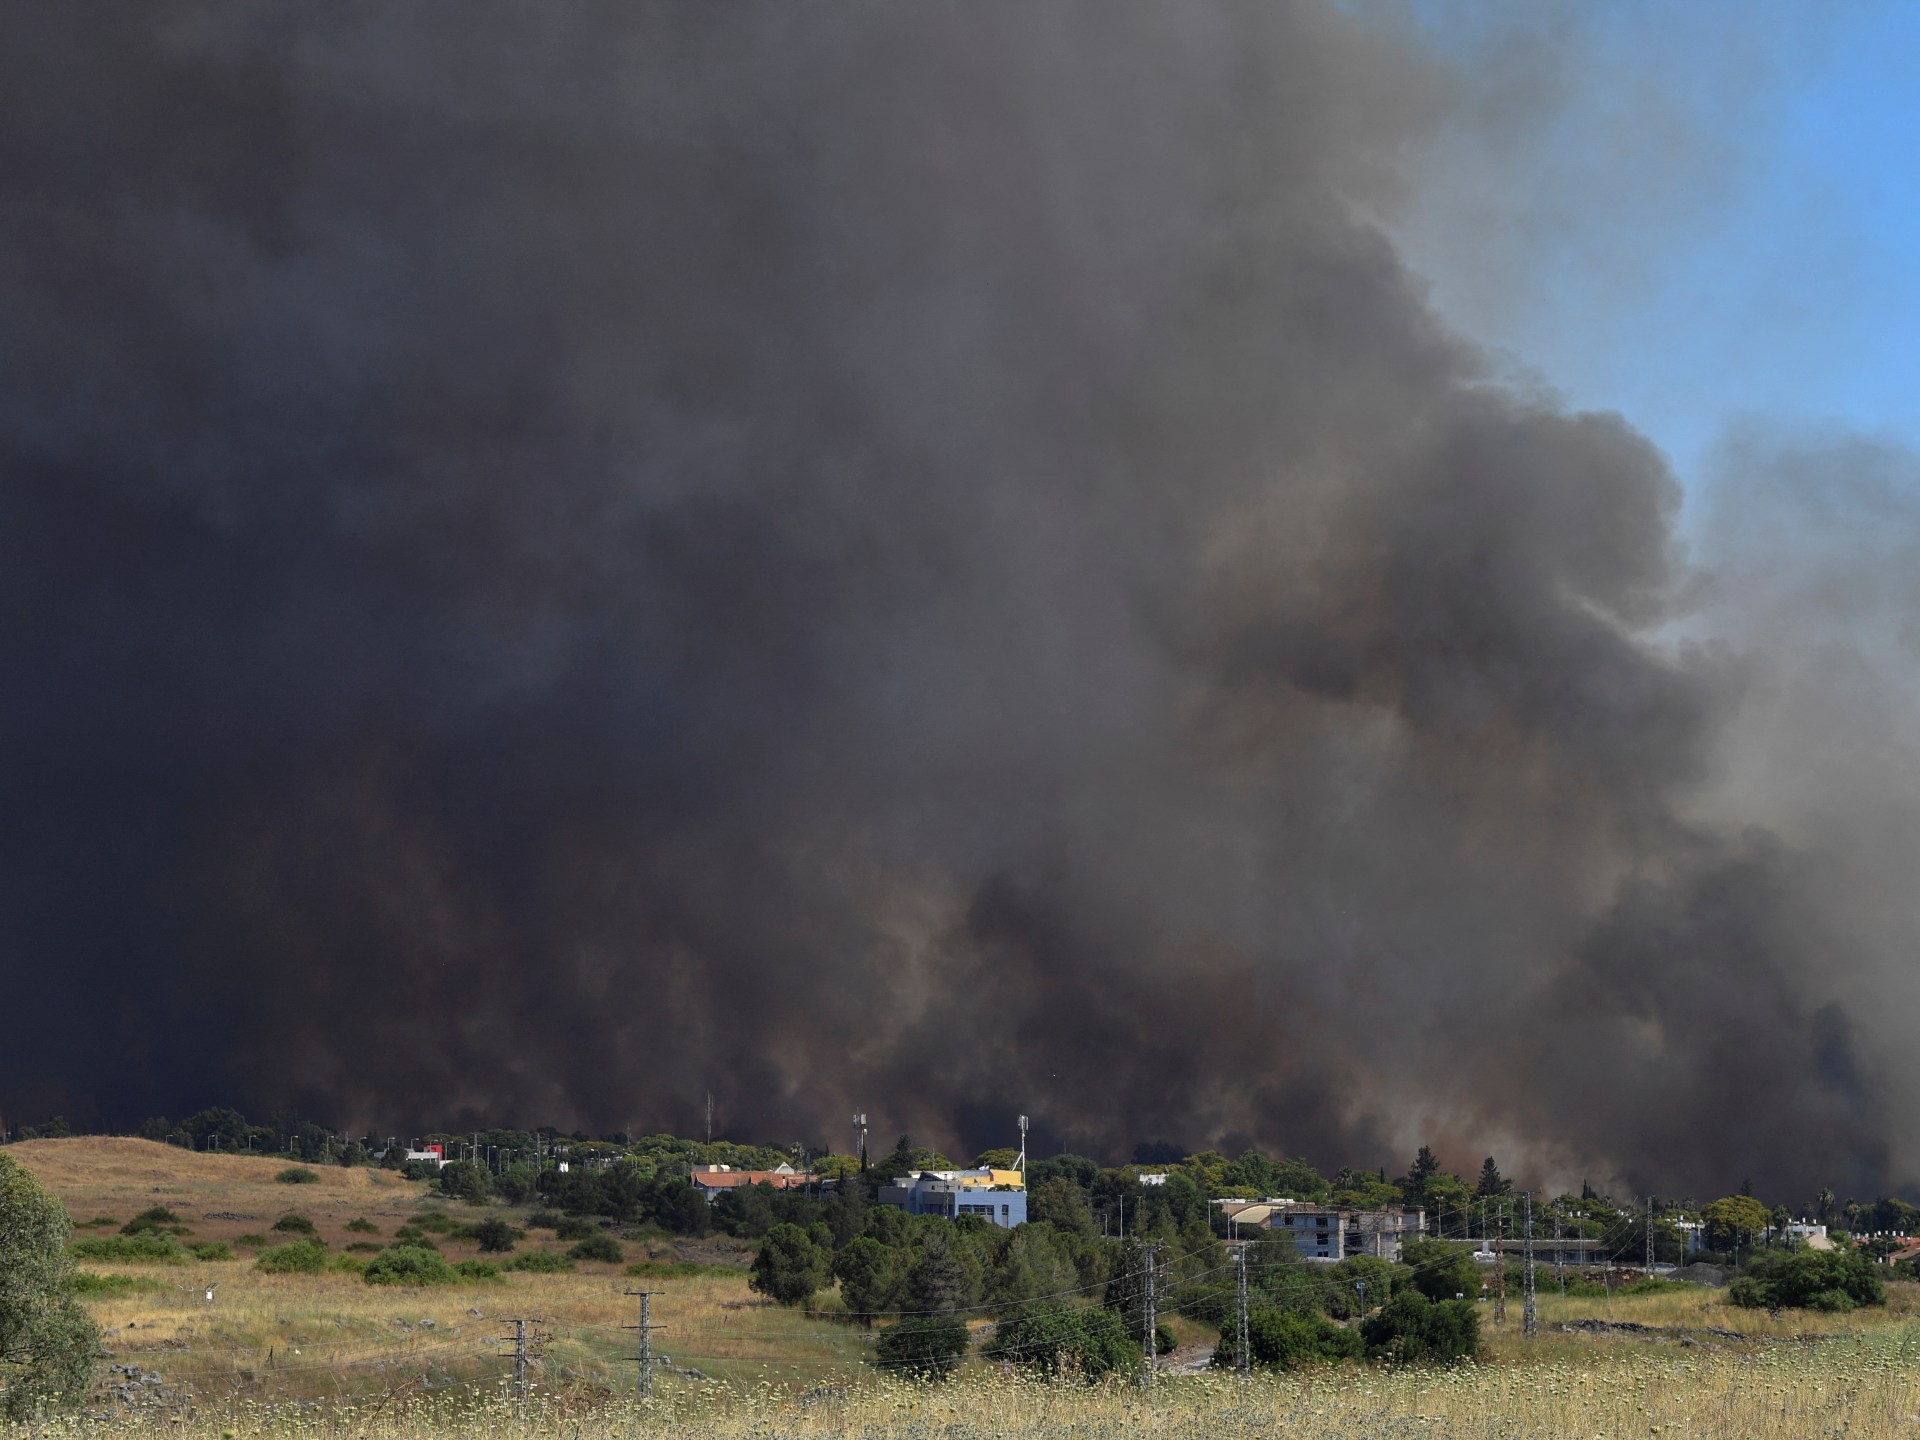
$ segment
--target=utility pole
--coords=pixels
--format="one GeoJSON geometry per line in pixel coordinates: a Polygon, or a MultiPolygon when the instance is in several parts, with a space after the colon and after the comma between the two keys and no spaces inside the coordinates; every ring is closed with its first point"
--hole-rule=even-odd
{"type": "Polygon", "coordinates": [[[856,1143],[855,1153],[861,1169],[865,1170],[867,1157],[866,1139],[868,1123],[868,1116],[864,1112],[852,1116],[856,1143]]]}
{"type": "Polygon", "coordinates": [[[1142,1383],[1149,1388],[1155,1384],[1157,1377],[1157,1318],[1156,1314],[1157,1280],[1155,1265],[1156,1245],[1152,1242],[1146,1242],[1143,1247],[1145,1259],[1144,1286],[1144,1328],[1143,1345],[1146,1362],[1142,1383]]]}
{"type": "Polygon", "coordinates": [[[664,1292],[630,1291],[625,1294],[640,1299],[639,1325],[621,1327],[638,1331],[638,1353],[635,1359],[638,1367],[637,1386],[637,1398],[643,1403],[651,1398],[653,1382],[653,1350],[651,1336],[654,1330],[662,1327],[655,1326],[650,1320],[650,1303],[652,1296],[664,1292]]]}
{"type": "Polygon", "coordinates": [[[1237,1312],[1235,1357],[1237,1371],[1242,1374],[1250,1373],[1250,1361],[1248,1314],[1248,1280],[1246,1263],[1245,1242],[1239,1242],[1234,1251],[1236,1268],[1237,1312]]]}
{"type": "Polygon", "coordinates": [[[1655,1260],[1653,1221],[1653,1198],[1650,1194],[1646,1203],[1646,1227],[1645,1268],[1648,1276],[1653,1275],[1655,1260]]]}
{"type": "Polygon", "coordinates": [[[706,1142],[710,1147],[713,1137],[713,1098],[710,1090],[706,1096],[706,1142]]]}
{"type": "Polygon", "coordinates": [[[514,1319],[515,1337],[514,1381],[521,1407],[525,1409],[528,1398],[528,1355],[526,1325],[526,1319],[514,1319]]]}
{"type": "Polygon", "coordinates": [[[1016,1168],[1020,1171],[1023,1187],[1025,1183],[1025,1174],[1027,1166],[1027,1139],[1030,1123],[1028,1115],[1022,1114],[1018,1117],[1018,1126],[1020,1134],[1020,1145],[1018,1159],[1016,1168]]]}
{"type": "Polygon", "coordinates": [[[1562,1216],[1559,1201],[1553,1202],[1556,1280],[1561,1291],[1563,1302],[1565,1297],[1563,1229],[1562,1216]]]}
{"type": "MultiPolygon", "coordinates": [[[[1496,1274],[1495,1324],[1503,1327],[1505,1318],[1505,1276],[1504,1255],[1497,1243],[1493,1246],[1496,1274]]],[[[1503,1205],[1496,1201],[1495,1212],[1500,1232],[1499,1239],[1504,1242],[1505,1217],[1503,1205]]]]}
{"type": "Polygon", "coordinates": [[[1537,1324],[1533,1225],[1530,1191],[1524,1194],[1524,1221],[1525,1249],[1523,1315],[1523,1333],[1528,1340],[1537,1337],[1537,1324]]]}

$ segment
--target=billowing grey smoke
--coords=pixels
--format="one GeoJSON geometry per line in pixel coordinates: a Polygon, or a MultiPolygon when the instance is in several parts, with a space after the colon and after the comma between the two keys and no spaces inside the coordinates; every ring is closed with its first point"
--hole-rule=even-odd
{"type": "Polygon", "coordinates": [[[440,1118],[691,1129],[708,1090],[731,1133],[839,1141],[847,1112],[960,1148],[1001,1142],[1021,1109],[1057,1144],[1261,1142],[1331,1163],[1395,1163],[1428,1137],[1459,1164],[1494,1146],[1546,1175],[1608,1174],[1651,1189],[1890,1182],[1889,1089],[1823,974],[1859,975],[1818,864],[1713,797],[1751,662],[1671,637],[1687,572],[1672,539],[1676,481],[1628,424],[1504,389],[1433,316],[1377,223],[1458,78],[1327,4],[1030,6],[39,7],[15,12],[0,57],[0,438],[7,804],[0,816],[0,943],[7,980],[0,1099],[127,1118],[227,1099],[391,1127],[440,1118]]]}

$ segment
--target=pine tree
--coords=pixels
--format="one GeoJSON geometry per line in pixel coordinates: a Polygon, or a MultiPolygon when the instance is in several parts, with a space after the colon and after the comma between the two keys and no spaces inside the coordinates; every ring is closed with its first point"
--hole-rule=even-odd
{"type": "Polygon", "coordinates": [[[1511,1181],[1502,1176],[1492,1156],[1487,1156],[1483,1163],[1475,1193],[1479,1198],[1496,1198],[1510,1193],[1512,1186],[1511,1181]]]}
{"type": "Polygon", "coordinates": [[[1406,1202],[1410,1205],[1419,1205],[1424,1198],[1427,1181],[1439,1172],[1440,1166],[1430,1146],[1422,1144],[1402,1184],[1406,1202]]]}

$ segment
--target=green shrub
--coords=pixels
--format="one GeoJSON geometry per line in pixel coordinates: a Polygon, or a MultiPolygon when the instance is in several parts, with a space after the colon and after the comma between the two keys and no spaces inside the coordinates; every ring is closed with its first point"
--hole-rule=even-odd
{"type": "Polygon", "coordinates": [[[178,1225],[182,1223],[179,1216],[165,1206],[155,1206],[137,1214],[122,1226],[120,1233],[131,1235],[178,1225]]]}
{"type": "Polygon", "coordinates": [[[381,1233],[379,1227],[363,1217],[359,1217],[347,1223],[344,1227],[346,1231],[360,1234],[377,1235],[381,1233]]]}
{"type": "Polygon", "coordinates": [[[462,1279],[479,1282],[500,1280],[501,1271],[499,1266],[490,1262],[476,1259],[468,1259],[456,1263],[453,1268],[462,1279]]]}
{"type": "Polygon", "coordinates": [[[452,1233],[463,1227],[443,1211],[437,1210],[429,1210],[412,1218],[402,1228],[412,1228],[419,1231],[443,1235],[452,1233]]]}
{"type": "Polygon", "coordinates": [[[235,1259],[235,1254],[230,1245],[225,1242],[210,1241],[196,1243],[186,1247],[194,1258],[203,1261],[229,1261],[235,1259]]]}
{"type": "Polygon", "coordinates": [[[314,1223],[309,1217],[296,1213],[288,1213],[278,1218],[270,1228],[276,1232],[307,1235],[313,1235],[315,1231],[314,1223]]]}
{"type": "Polygon", "coordinates": [[[1452,1364],[1472,1359],[1478,1350],[1478,1315],[1473,1302],[1450,1300],[1434,1303],[1413,1290],[1395,1296],[1377,1313],[1361,1323],[1360,1332],[1369,1356],[1397,1364],[1433,1363],[1452,1364]]]}
{"type": "Polygon", "coordinates": [[[239,1247],[255,1249],[265,1249],[274,1243],[269,1236],[256,1232],[250,1232],[236,1237],[233,1243],[239,1247]]]}
{"type": "Polygon", "coordinates": [[[1141,1346],[1128,1332],[1122,1316],[1115,1310],[1073,1306],[1051,1301],[1035,1301],[1021,1306],[1015,1315],[997,1324],[992,1345],[985,1352],[988,1358],[1002,1358],[1050,1376],[1066,1372],[1092,1382],[1110,1374],[1137,1373],[1141,1360],[1141,1346]]]}
{"type": "Polygon", "coordinates": [[[418,1286],[453,1283],[459,1278],[458,1273],[437,1251],[410,1245],[384,1250],[367,1262],[363,1277],[368,1284],[418,1286]]]}
{"type": "Polygon", "coordinates": [[[597,1262],[620,1264],[625,1260],[625,1252],[617,1240],[604,1233],[596,1233],[574,1243],[565,1254],[574,1261],[597,1262]]]}
{"type": "MultiPolygon", "coordinates": [[[[1257,1307],[1250,1312],[1248,1322],[1249,1348],[1253,1367],[1284,1370],[1360,1357],[1364,1350],[1358,1330],[1335,1324],[1315,1311],[1257,1307]]],[[[1216,1351],[1213,1364],[1229,1369],[1236,1365],[1233,1330],[1230,1326],[1223,1329],[1222,1342],[1216,1351]]]]}
{"type": "Polygon", "coordinates": [[[575,1241],[589,1238],[598,1233],[598,1227],[586,1220],[573,1217],[565,1217],[560,1219],[551,1226],[557,1239],[565,1241],[575,1241]]]}
{"type": "Polygon", "coordinates": [[[528,1229],[543,1228],[555,1231],[557,1237],[561,1225],[575,1223],[570,1218],[549,1209],[541,1209],[525,1222],[528,1229]]]}
{"type": "Polygon", "coordinates": [[[358,1241],[347,1244],[344,1248],[345,1253],[373,1254],[380,1253],[385,1247],[377,1243],[366,1241],[358,1241]]]}
{"type": "Polygon", "coordinates": [[[524,1232],[518,1230],[503,1220],[496,1217],[491,1217],[474,1225],[466,1227],[462,1230],[463,1237],[475,1243],[485,1253],[507,1253],[512,1251],[518,1239],[524,1238],[524,1232]]]}
{"type": "Polygon", "coordinates": [[[82,1237],[71,1242],[68,1252],[78,1259],[111,1262],[144,1262],[177,1264],[186,1263],[189,1257],[170,1234],[147,1231],[138,1233],[82,1237]]]}
{"type": "Polygon", "coordinates": [[[327,1246],[316,1238],[308,1237],[267,1249],[258,1255],[255,1262],[256,1269],[266,1273],[320,1273],[326,1269],[330,1259],[327,1246]]]}
{"type": "Polygon", "coordinates": [[[876,1341],[877,1363],[883,1368],[922,1380],[944,1380],[951,1375],[968,1349],[969,1339],[965,1323],[955,1315],[907,1316],[881,1332],[876,1341]]]}
{"type": "Polygon", "coordinates": [[[87,1297],[107,1297],[144,1292],[157,1292],[171,1289],[167,1284],[149,1277],[139,1277],[116,1273],[101,1274],[79,1271],[74,1275],[74,1290],[76,1295],[87,1297]]]}
{"type": "Polygon", "coordinates": [[[518,1254],[504,1264],[503,1269],[537,1274],[570,1273],[574,1270],[574,1263],[564,1256],[550,1251],[532,1250],[518,1254]]]}
{"type": "Polygon", "coordinates": [[[90,1220],[76,1224],[73,1228],[78,1229],[110,1228],[115,1226],[119,1223],[112,1217],[104,1216],[97,1216],[90,1220]]]}
{"type": "Polygon", "coordinates": [[[1430,1300],[1438,1301],[1454,1299],[1457,1294],[1471,1299],[1479,1296],[1481,1283],[1479,1265],[1472,1259],[1472,1245],[1417,1238],[1406,1241],[1403,1247],[1403,1260],[1412,1269],[1411,1284],[1430,1300]]]}
{"type": "Polygon", "coordinates": [[[318,1182],[320,1177],[315,1171],[301,1166],[294,1166],[279,1171],[274,1178],[279,1183],[293,1185],[312,1184],[318,1182]]]}
{"type": "Polygon", "coordinates": [[[440,1248],[436,1241],[417,1232],[402,1230],[396,1231],[393,1243],[386,1248],[403,1248],[407,1247],[418,1248],[439,1253],[440,1248]]]}
{"type": "Polygon", "coordinates": [[[1747,1273],[1734,1281],[1727,1296],[1733,1304],[1754,1308],[1804,1308],[1834,1312],[1885,1304],[1884,1282],[1877,1266],[1861,1251],[1849,1248],[1823,1251],[1806,1249],[1767,1253],[1752,1261],[1747,1273]]]}
{"type": "Polygon", "coordinates": [[[327,1268],[334,1270],[358,1275],[363,1274],[368,1261],[360,1255],[344,1254],[332,1257],[327,1268]]]}

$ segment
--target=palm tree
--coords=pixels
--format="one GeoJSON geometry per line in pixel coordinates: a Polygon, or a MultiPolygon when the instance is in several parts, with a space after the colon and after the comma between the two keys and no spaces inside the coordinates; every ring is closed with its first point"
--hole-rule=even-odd
{"type": "Polygon", "coordinates": [[[1832,1214],[1835,1201],[1834,1192],[1828,1187],[1822,1187],[1816,1198],[1818,1218],[1822,1224],[1828,1223],[1832,1214]]]}

